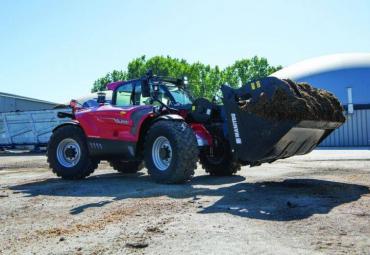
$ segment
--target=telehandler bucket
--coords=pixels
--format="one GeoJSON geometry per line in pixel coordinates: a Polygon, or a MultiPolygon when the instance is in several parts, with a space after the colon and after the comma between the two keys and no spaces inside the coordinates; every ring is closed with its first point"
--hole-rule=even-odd
{"type": "Polygon", "coordinates": [[[345,121],[340,104],[333,95],[325,91],[311,88],[322,98],[308,98],[303,89],[293,82],[281,80],[274,77],[268,77],[258,81],[248,83],[237,90],[225,85],[221,87],[230,143],[236,158],[242,162],[252,166],[267,162],[270,163],[278,159],[309,153],[325,138],[345,121]],[[306,100],[314,100],[316,105],[308,106],[312,102],[306,100]],[[320,105],[320,99],[326,103],[320,105]]]}

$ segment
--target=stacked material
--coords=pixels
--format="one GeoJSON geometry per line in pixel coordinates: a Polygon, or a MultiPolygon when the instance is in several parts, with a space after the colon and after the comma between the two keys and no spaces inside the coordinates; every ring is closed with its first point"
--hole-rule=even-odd
{"type": "Polygon", "coordinates": [[[284,80],[284,86],[277,89],[271,97],[267,96],[266,93],[262,92],[257,100],[251,98],[247,100],[240,101],[239,105],[242,110],[246,111],[271,120],[306,120],[344,122],[345,118],[343,114],[343,109],[338,100],[333,94],[325,90],[312,87],[312,86],[306,83],[296,83],[290,80],[284,80]]]}

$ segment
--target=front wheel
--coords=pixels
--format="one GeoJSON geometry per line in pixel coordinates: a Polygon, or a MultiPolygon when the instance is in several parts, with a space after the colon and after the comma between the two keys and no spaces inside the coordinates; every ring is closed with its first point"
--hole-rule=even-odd
{"type": "Polygon", "coordinates": [[[56,175],[65,179],[81,179],[91,175],[98,166],[99,161],[91,158],[90,159],[85,136],[81,128],[77,126],[68,125],[60,128],[53,132],[53,133],[48,144],[47,153],[47,158],[49,166],[56,175]]]}
{"type": "Polygon", "coordinates": [[[187,181],[194,175],[194,171],[198,160],[198,151],[196,137],[192,130],[185,122],[175,121],[159,121],[150,128],[146,137],[144,153],[145,164],[148,169],[148,172],[155,181],[162,183],[181,183],[187,181]]]}
{"type": "Polygon", "coordinates": [[[214,144],[213,151],[211,151],[211,148],[207,148],[200,153],[200,163],[205,171],[211,175],[216,176],[230,176],[234,174],[241,169],[241,164],[236,161],[233,156],[229,142],[221,135],[216,135],[218,136],[214,136],[214,144]]]}

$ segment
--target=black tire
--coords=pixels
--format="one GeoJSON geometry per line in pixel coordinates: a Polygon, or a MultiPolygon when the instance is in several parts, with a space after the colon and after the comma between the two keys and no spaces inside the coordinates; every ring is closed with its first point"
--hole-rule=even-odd
{"type": "Polygon", "coordinates": [[[59,128],[53,132],[47,147],[47,159],[49,166],[56,175],[65,179],[81,179],[86,177],[93,173],[98,166],[100,160],[93,159],[89,157],[89,154],[85,136],[81,128],[77,126],[68,125],[59,128]],[[57,155],[58,147],[66,139],[72,140],[76,142],[80,149],[80,155],[78,160],[75,165],[66,167],[68,166],[63,165],[57,155]]]}
{"type": "Polygon", "coordinates": [[[216,135],[218,136],[214,136],[214,140],[217,144],[215,150],[214,148],[213,156],[211,156],[210,149],[208,148],[201,151],[199,158],[203,169],[208,173],[213,176],[229,176],[233,175],[241,169],[241,164],[236,161],[233,156],[229,142],[221,135],[216,135]]]}
{"type": "Polygon", "coordinates": [[[143,169],[144,165],[142,161],[130,161],[114,160],[110,160],[109,163],[112,168],[121,173],[128,173],[128,174],[132,173],[136,173],[142,169],[143,169]]]}
{"type": "Polygon", "coordinates": [[[174,183],[182,183],[190,179],[194,175],[194,171],[196,168],[196,164],[198,160],[198,154],[199,154],[195,135],[193,131],[185,122],[179,121],[158,121],[150,128],[146,136],[144,150],[144,154],[145,164],[148,170],[148,172],[154,180],[160,183],[165,183],[169,184],[174,183]],[[153,146],[159,137],[165,137],[170,145],[172,152],[170,153],[171,157],[169,165],[164,169],[160,170],[154,161],[153,146]]]}

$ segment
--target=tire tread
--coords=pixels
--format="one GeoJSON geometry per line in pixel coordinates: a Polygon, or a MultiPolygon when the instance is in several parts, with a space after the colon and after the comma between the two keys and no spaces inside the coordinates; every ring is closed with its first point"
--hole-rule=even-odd
{"type": "MultiPolygon", "coordinates": [[[[150,128],[147,134],[144,149],[144,155],[146,155],[146,161],[149,154],[151,156],[151,147],[148,143],[148,138],[153,135],[154,130],[159,129],[163,129],[167,132],[171,132],[175,138],[176,144],[182,148],[174,148],[180,150],[179,157],[177,164],[173,173],[169,179],[156,181],[169,184],[172,183],[182,183],[190,179],[194,175],[194,171],[197,167],[198,155],[199,153],[195,136],[192,129],[184,122],[180,121],[158,121],[150,128]]],[[[152,169],[148,169],[149,174],[151,174],[152,169]]]]}
{"type": "Polygon", "coordinates": [[[58,146],[57,142],[59,137],[67,137],[76,136],[77,139],[81,139],[84,147],[82,151],[85,150],[85,153],[88,153],[87,145],[85,139],[85,135],[80,127],[76,126],[68,125],[59,128],[53,132],[48,144],[47,149],[47,161],[53,173],[62,178],[71,180],[82,179],[92,174],[98,166],[99,160],[92,159],[87,155],[86,155],[84,166],[79,169],[74,175],[70,175],[65,169],[58,164],[55,154],[53,156],[54,149],[58,146]]]}

